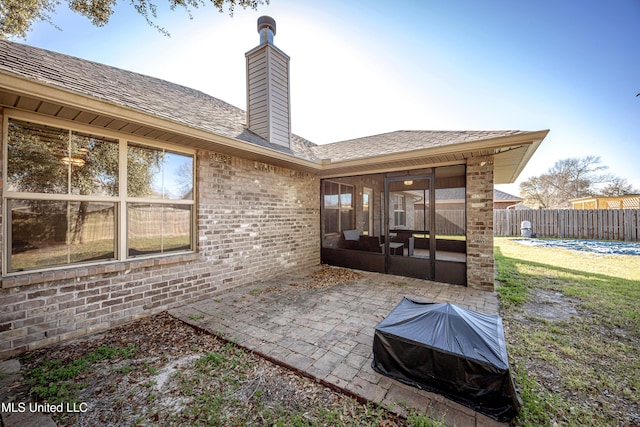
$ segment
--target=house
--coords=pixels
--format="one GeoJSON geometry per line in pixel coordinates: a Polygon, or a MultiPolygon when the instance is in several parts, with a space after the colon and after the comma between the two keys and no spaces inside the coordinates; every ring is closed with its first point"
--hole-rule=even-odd
{"type": "Polygon", "coordinates": [[[276,22],[265,16],[259,19],[260,44],[247,53],[247,107],[245,111],[198,91],[144,75],[0,39],[0,117],[2,121],[2,201],[0,314],[0,358],[108,328],[140,317],[199,300],[219,291],[322,262],[459,284],[481,290],[494,291],[493,236],[493,183],[513,183],[548,131],[398,131],[325,145],[315,144],[291,132],[288,56],[273,44],[276,22]],[[453,189],[464,194],[464,202],[453,209],[440,209],[436,202],[440,191],[453,189]],[[434,218],[455,214],[458,228],[440,231],[434,218]],[[363,250],[366,239],[374,250],[363,250]]]}
{"type": "MultiPolygon", "coordinates": [[[[436,193],[436,203],[443,206],[447,205],[449,209],[459,208],[464,210],[465,201],[465,195],[464,188],[457,188],[453,189],[450,188],[446,189],[438,189],[436,193]]],[[[522,202],[523,199],[517,196],[512,195],[494,188],[493,193],[493,203],[494,209],[513,209],[522,202]]]]}
{"type": "Polygon", "coordinates": [[[630,195],[616,196],[592,196],[573,199],[569,200],[572,209],[640,209],[640,195],[636,194],[628,194],[630,195]]]}
{"type": "Polygon", "coordinates": [[[523,200],[521,197],[515,196],[505,192],[495,189],[494,190],[494,209],[516,209],[516,206],[521,205],[523,200]]]}

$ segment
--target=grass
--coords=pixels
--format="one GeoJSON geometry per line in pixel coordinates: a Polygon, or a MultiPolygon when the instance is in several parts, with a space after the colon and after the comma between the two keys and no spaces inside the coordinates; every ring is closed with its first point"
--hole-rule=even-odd
{"type": "Polygon", "coordinates": [[[439,419],[431,418],[423,414],[419,414],[411,413],[407,418],[407,425],[414,427],[446,427],[447,425],[443,420],[439,419]]]}
{"type": "Polygon", "coordinates": [[[495,252],[502,312],[508,349],[524,405],[517,420],[519,424],[528,426],[579,425],[607,426],[612,425],[632,425],[639,422],[637,411],[640,400],[640,363],[636,356],[640,351],[640,260],[633,256],[591,254],[563,249],[532,247],[521,245],[508,238],[495,238],[495,252]],[[571,307],[573,315],[550,320],[540,316],[536,311],[562,306],[571,307]],[[540,294],[553,296],[558,301],[539,300],[540,294]]]}
{"type": "Polygon", "coordinates": [[[202,313],[197,313],[199,314],[189,314],[189,319],[194,320],[200,320],[204,318],[206,316],[202,313]]]}
{"type": "MultiPolygon", "coordinates": [[[[326,408],[321,405],[314,405],[312,401],[289,402],[286,407],[276,402],[270,388],[264,385],[261,378],[246,374],[256,371],[255,360],[247,353],[229,343],[218,351],[206,353],[194,362],[195,370],[190,371],[188,375],[177,373],[177,383],[182,395],[192,398],[192,403],[179,412],[174,411],[158,414],[166,425],[261,425],[278,426],[367,425],[376,426],[386,424],[389,415],[382,409],[368,404],[364,413],[356,414],[352,412],[353,407],[346,413],[340,408],[326,408]]],[[[415,425],[438,425],[426,423],[427,417],[414,414],[415,425]]]]}
{"type": "Polygon", "coordinates": [[[58,359],[50,360],[26,372],[25,376],[31,388],[39,399],[53,405],[66,402],[73,403],[77,401],[75,393],[86,385],[76,379],[82,374],[93,369],[98,362],[119,358],[130,359],[136,354],[136,348],[132,346],[127,347],[100,347],[82,357],[66,363],[58,359]]]}

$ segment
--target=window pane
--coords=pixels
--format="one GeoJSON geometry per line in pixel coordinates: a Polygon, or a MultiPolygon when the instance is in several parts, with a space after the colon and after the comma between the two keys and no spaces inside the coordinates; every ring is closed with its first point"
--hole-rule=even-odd
{"type": "Polygon", "coordinates": [[[447,238],[451,236],[465,236],[465,225],[466,221],[465,214],[465,187],[458,188],[436,189],[435,193],[436,199],[436,218],[435,229],[437,237],[447,238]]]}
{"type": "Polygon", "coordinates": [[[173,205],[130,203],[128,207],[128,255],[133,256],[191,249],[191,206],[185,205],[173,205]]]}
{"type": "Polygon", "coordinates": [[[144,204],[133,203],[128,205],[127,213],[128,219],[128,255],[132,256],[155,253],[161,253],[162,247],[162,227],[163,223],[162,212],[162,205],[144,204]]]}
{"type": "Polygon", "coordinates": [[[162,164],[163,188],[164,199],[181,200],[193,200],[193,157],[189,155],[165,152],[162,164]]]}
{"type": "Polygon", "coordinates": [[[436,237],[444,239],[453,239],[458,240],[466,234],[466,204],[465,171],[464,165],[456,165],[458,166],[443,167],[435,169],[436,181],[435,197],[436,201],[435,207],[436,217],[435,227],[436,237]]]}
{"type": "Polygon", "coordinates": [[[8,126],[7,188],[11,191],[57,194],[68,194],[68,181],[69,159],[68,152],[69,132],[65,130],[47,126],[10,119],[8,126]]]}
{"type": "Polygon", "coordinates": [[[405,213],[401,211],[397,211],[395,212],[394,213],[394,225],[401,226],[407,225],[406,224],[405,217],[405,213]]]}
{"type": "Polygon", "coordinates": [[[341,231],[354,229],[355,228],[354,224],[354,220],[353,209],[348,209],[350,210],[340,210],[341,231]]]}
{"type": "Polygon", "coordinates": [[[339,211],[336,209],[328,209],[324,211],[324,229],[325,233],[339,233],[338,224],[338,215],[339,211]]]}
{"type": "Polygon", "coordinates": [[[324,184],[324,208],[339,208],[339,185],[336,183],[325,181],[324,184]]]}
{"type": "Polygon", "coordinates": [[[394,194],[393,197],[393,206],[395,211],[403,211],[405,208],[405,199],[404,195],[398,194],[394,194]]]}
{"type": "MultiPolygon", "coordinates": [[[[366,192],[363,195],[363,203],[362,207],[363,211],[363,235],[368,235],[371,227],[370,221],[371,223],[370,212],[370,194],[366,192]]],[[[372,190],[367,190],[370,191],[372,190]]]]}
{"type": "Polygon", "coordinates": [[[185,205],[164,205],[163,236],[163,252],[177,251],[182,250],[191,250],[191,206],[185,205]]]}
{"type": "Polygon", "coordinates": [[[161,198],[163,190],[162,185],[161,165],[163,161],[164,155],[163,150],[147,147],[143,147],[129,144],[128,148],[127,163],[127,195],[131,197],[138,197],[161,198]]]}
{"type": "Polygon", "coordinates": [[[115,258],[115,203],[81,202],[74,202],[69,204],[69,263],[111,259],[115,258]]]}
{"type": "Polygon", "coordinates": [[[390,228],[393,229],[396,227],[406,227],[406,216],[405,211],[406,207],[405,200],[405,195],[397,192],[392,192],[390,195],[390,210],[389,214],[390,222],[390,228]]]}
{"type": "Polygon", "coordinates": [[[71,169],[71,194],[118,196],[118,140],[96,137],[73,132],[71,142],[71,154],[69,162],[71,169]]]}
{"type": "Polygon", "coordinates": [[[340,204],[341,208],[353,208],[353,186],[347,185],[340,185],[340,204]]]}
{"type": "Polygon", "coordinates": [[[127,187],[129,197],[145,197],[178,200],[193,200],[193,156],[165,151],[160,149],[129,144],[128,149],[128,160],[127,169],[128,183],[127,187]]]}
{"type": "Polygon", "coordinates": [[[95,203],[85,202],[71,203],[63,201],[42,201],[8,200],[11,220],[10,271],[15,271],[59,265],[64,265],[75,262],[98,260],[113,259],[115,255],[115,203],[95,203]]]}
{"type": "Polygon", "coordinates": [[[14,271],[63,264],[67,263],[67,247],[66,243],[67,233],[66,202],[50,201],[37,201],[7,200],[11,219],[10,271],[14,271]]]}

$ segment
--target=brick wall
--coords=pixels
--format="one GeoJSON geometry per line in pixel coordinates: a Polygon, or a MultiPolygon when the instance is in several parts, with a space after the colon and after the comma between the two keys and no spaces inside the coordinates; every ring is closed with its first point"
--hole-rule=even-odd
{"type": "Polygon", "coordinates": [[[314,176],[262,163],[206,152],[198,154],[201,165],[198,171],[199,191],[198,216],[199,229],[198,234],[200,255],[211,265],[215,266],[223,287],[230,287],[266,275],[273,275],[286,269],[319,263],[320,240],[319,235],[319,180],[314,176]]]}
{"type": "Polygon", "coordinates": [[[270,278],[284,271],[318,264],[320,259],[319,224],[319,181],[317,177],[292,170],[211,152],[202,151],[197,154],[197,253],[128,261],[3,277],[0,286],[0,359],[68,339],[107,329],[134,319],[208,297],[214,292],[260,279],[270,278]]]}
{"type": "Polygon", "coordinates": [[[467,161],[467,186],[466,191],[467,209],[467,286],[471,288],[488,291],[494,291],[493,225],[493,156],[473,157],[467,161]]]}
{"type": "MultiPolygon", "coordinates": [[[[4,109],[0,106],[0,123],[3,127],[0,131],[0,177],[4,177],[4,152],[5,154],[4,145],[4,109]]],[[[4,240],[4,219],[3,215],[4,209],[3,210],[4,205],[2,197],[0,197],[0,267],[4,261],[4,240]]],[[[0,196],[4,190],[4,182],[2,178],[0,178],[0,196]]],[[[4,312],[5,308],[0,301],[0,315],[4,312]]],[[[2,323],[0,320],[0,332],[2,332],[2,323]]],[[[0,268],[0,276],[2,271],[0,268]]]]}

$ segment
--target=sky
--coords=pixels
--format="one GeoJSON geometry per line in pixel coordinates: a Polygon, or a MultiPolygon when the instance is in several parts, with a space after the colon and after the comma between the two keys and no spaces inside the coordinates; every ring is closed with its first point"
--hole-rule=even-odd
{"type": "Polygon", "coordinates": [[[617,0],[611,3],[598,0],[536,0],[358,1],[331,0],[317,1],[273,0],[255,10],[236,9],[233,18],[210,7],[192,10],[192,20],[184,10],[171,11],[159,0],[157,23],[171,33],[169,38],[147,24],[125,0],[120,1],[108,25],[98,28],[61,4],[52,17],[58,29],[46,22],[36,23],[25,39],[16,41],[183,84],[246,110],[245,53],[260,43],[256,23],[258,16],[269,15],[277,21],[274,44],[290,56],[291,119],[293,132],[315,143],[322,144],[399,130],[551,130],[515,183],[496,187],[517,196],[520,182],[546,172],[559,160],[592,155],[601,157],[601,164],[640,190],[640,95],[640,25],[640,0],[617,0]]]}

